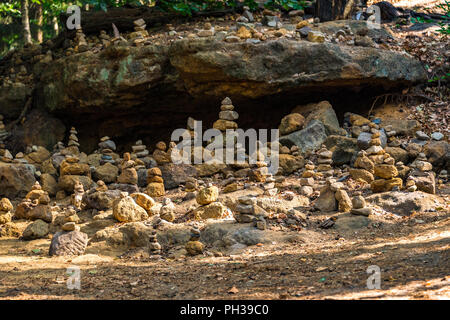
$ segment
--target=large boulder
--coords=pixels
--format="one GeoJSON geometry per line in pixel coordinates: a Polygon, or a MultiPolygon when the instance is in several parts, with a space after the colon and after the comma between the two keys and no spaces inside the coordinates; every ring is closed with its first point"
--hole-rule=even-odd
{"type": "Polygon", "coordinates": [[[337,118],[336,114],[331,104],[327,101],[323,101],[318,103],[311,103],[306,105],[298,106],[291,112],[295,113],[299,113],[305,117],[306,117],[305,123],[307,124],[314,120],[318,120],[322,122],[326,130],[327,135],[345,135],[345,130],[339,127],[339,122],[337,118]]]}
{"type": "Polygon", "coordinates": [[[298,146],[302,153],[311,152],[318,150],[325,141],[327,137],[326,131],[324,126],[322,122],[318,120],[312,120],[305,128],[299,131],[294,132],[288,135],[280,137],[279,140],[281,144],[290,147],[294,145],[298,146]]]}
{"type": "Polygon", "coordinates": [[[197,171],[194,166],[186,164],[178,164],[176,165],[172,163],[167,163],[160,167],[162,173],[162,177],[164,182],[165,189],[172,189],[177,187],[186,182],[189,177],[194,177],[197,175],[197,171]]]}
{"type": "MultiPolygon", "coordinates": [[[[176,40],[166,46],[150,45],[138,47],[111,46],[97,53],[89,51],[56,59],[44,68],[35,68],[37,82],[35,88],[36,103],[44,110],[54,115],[62,116],[66,119],[79,119],[83,114],[83,120],[78,120],[87,130],[79,130],[83,147],[92,146],[92,150],[96,148],[98,136],[107,131],[109,135],[121,138],[131,132],[148,134],[148,128],[175,128],[187,118],[188,112],[209,107],[212,101],[219,101],[225,96],[235,97],[244,103],[279,95],[283,97],[287,93],[307,95],[320,92],[339,93],[343,91],[357,92],[370,86],[381,91],[399,87],[407,87],[426,80],[426,74],[420,62],[412,58],[393,51],[355,46],[349,46],[327,42],[315,43],[290,39],[279,39],[255,43],[242,42],[228,43],[217,37],[193,39],[187,38],[176,40]],[[158,106],[159,110],[171,113],[172,117],[163,117],[158,115],[143,117],[142,110],[158,110],[153,107],[158,106]],[[183,102],[186,108],[178,109],[183,102]],[[133,131],[134,127],[139,127],[139,131],[133,131]]],[[[327,116],[321,118],[328,134],[335,125],[329,125],[327,116]]],[[[0,102],[7,97],[9,88],[0,87],[0,102]]],[[[14,103],[14,110],[22,110],[24,103],[23,99],[14,103]]],[[[353,25],[366,26],[365,22],[359,21],[353,25]]],[[[274,108],[280,104],[278,98],[276,103],[272,102],[274,108]]]]}
{"type": "Polygon", "coordinates": [[[9,198],[23,197],[29,192],[36,181],[34,176],[30,170],[28,169],[26,165],[16,164],[10,164],[0,163],[0,196],[5,196],[9,198]]]}
{"type": "Polygon", "coordinates": [[[350,163],[356,156],[358,152],[357,139],[338,135],[331,135],[326,138],[325,145],[330,151],[334,152],[333,153],[332,158],[334,165],[341,165],[350,163]]]}

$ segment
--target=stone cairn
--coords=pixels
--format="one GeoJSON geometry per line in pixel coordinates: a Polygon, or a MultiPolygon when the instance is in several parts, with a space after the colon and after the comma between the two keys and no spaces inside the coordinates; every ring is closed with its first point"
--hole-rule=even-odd
{"type": "Polygon", "coordinates": [[[69,207],[64,213],[64,223],[62,226],[62,230],[67,232],[74,231],[78,231],[81,229],[77,225],[80,221],[80,219],[77,214],[75,209],[71,207],[69,207]]]}
{"type": "MultiPolygon", "coordinates": [[[[145,145],[143,144],[142,140],[138,140],[132,148],[132,158],[135,159],[140,160],[143,164],[144,162],[144,160],[143,159],[149,155],[149,151],[147,150],[145,145]]],[[[137,170],[142,168],[142,165],[140,165],[136,167],[137,170]]],[[[145,168],[145,164],[143,167],[145,168]]]]}
{"type": "MultiPolygon", "coordinates": [[[[221,110],[219,113],[219,120],[215,121],[213,125],[213,128],[218,130],[222,132],[222,139],[211,141],[211,143],[219,143],[215,151],[222,152],[223,156],[222,160],[223,159],[225,162],[226,156],[226,133],[227,130],[234,130],[238,129],[238,124],[234,121],[239,118],[238,112],[234,111],[234,107],[230,98],[226,97],[221,103],[221,110]]],[[[242,146],[236,145],[237,148],[242,148],[242,146]]],[[[237,152],[237,149],[232,151],[237,152]]],[[[245,160],[243,159],[237,159],[240,160],[245,160]]]]}
{"type": "Polygon", "coordinates": [[[113,154],[116,149],[116,144],[107,136],[101,138],[99,144],[98,143],[99,148],[99,152],[102,154],[100,162],[100,166],[101,165],[108,163],[115,164],[115,160],[113,158],[113,154]]]}
{"type": "Polygon", "coordinates": [[[28,164],[28,162],[25,157],[24,153],[20,152],[18,153],[17,153],[13,161],[11,162],[15,163],[24,164],[28,164]]]}
{"type": "Polygon", "coordinates": [[[372,214],[372,208],[366,206],[366,202],[360,191],[356,191],[352,200],[352,205],[351,214],[358,215],[368,216],[372,214]]]}
{"type": "Polygon", "coordinates": [[[315,172],[316,167],[312,161],[308,160],[306,164],[305,165],[305,169],[302,174],[300,180],[300,186],[301,184],[300,193],[303,195],[309,197],[314,193],[314,188],[315,182],[314,178],[316,173],[315,172]]]}
{"type": "Polygon", "coordinates": [[[83,202],[82,201],[84,193],[84,189],[83,184],[82,184],[77,180],[75,183],[74,188],[74,192],[71,197],[71,202],[74,207],[78,210],[81,210],[83,202]]]}
{"type": "Polygon", "coordinates": [[[35,220],[40,219],[50,224],[53,220],[53,216],[50,205],[50,198],[47,192],[44,191],[38,181],[33,186],[31,190],[22,201],[18,205],[15,212],[15,217],[19,219],[35,220]]]}
{"type": "Polygon", "coordinates": [[[332,162],[332,152],[327,149],[325,145],[322,145],[321,149],[317,152],[318,158],[318,164],[317,171],[321,172],[324,176],[332,176],[333,174],[333,169],[331,166],[332,162]]]}
{"type": "Polygon", "coordinates": [[[395,160],[388,154],[379,146],[374,145],[367,150],[370,159],[370,154],[374,155],[373,159],[375,160],[374,173],[375,178],[379,178],[371,182],[371,188],[374,193],[383,192],[395,190],[400,190],[403,185],[403,180],[398,177],[398,171],[395,165],[395,160]],[[376,155],[372,153],[377,152],[376,155]]]}
{"type": "Polygon", "coordinates": [[[406,186],[409,190],[410,186],[412,191],[412,182],[418,190],[431,194],[435,194],[436,190],[436,181],[435,174],[432,170],[433,166],[427,159],[425,153],[419,153],[417,157],[410,166],[414,169],[410,173],[408,178],[406,186]]]}
{"type": "Polygon", "coordinates": [[[87,51],[89,47],[85,35],[82,30],[81,27],[78,30],[77,28],[76,37],[76,44],[77,52],[81,53],[87,51]]]}
{"type": "Polygon", "coordinates": [[[72,192],[77,181],[90,184],[91,180],[91,173],[90,166],[85,163],[80,163],[79,157],[72,155],[66,155],[65,159],[61,162],[60,167],[60,173],[59,182],[60,184],[66,192],[72,192]]]}
{"type": "Polygon", "coordinates": [[[138,182],[138,174],[135,168],[136,163],[131,158],[131,154],[127,152],[123,154],[123,158],[119,165],[120,173],[117,179],[117,184],[114,184],[110,187],[113,189],[119,189],[123,191],[131,194],[139,191],[138,182]]]}
{"type": "Polygon", "coordinates": [[[9,222],[11,222],[12,217],[12,213],[13,207],[9,199],[7,198],[2,198],[0,201],[0,225],[5,224],[9,222]]]}
{"type": "Polygon", "coordinates": [[[213,128],[225,133],[227,129],[231,129],[234,130],[238,128],[238,124],[234,121],[239,118],[238,112],[234,111],[234,107],[230,98],[226,97],[221,103],[221,111],[219,114],[219,120],[218,120],[213,124],[213,128]]]}
{"type": "Polygon", "coordinates": [[[135,20],[134,22],[134,26],[135,32],[131,33],[129,37],[130,37],[130,41],[131,41],[137,46],[143,46],[146,40],[149,36],[148,32],[146,30],[146,25],[145,20],[141,19],[135,20]]]}
{"type": "Polygon", "coordinates": [[[191,231],[190,240],[186,243],[185,248],[188,254],[188,255],[193,256],[202,254],[204,250],[204,246],[200,241],[201,234],[199,229],[195,228],[192,228],[191,231]]]}
{"type": "Polygon", "coordinates": [[[161,246],[158,242],[157,238],[157,234],[156,231],[154,231],[150,234],[149,239],[149,254],[152,255],[161,255],[161,246]]]}
{"type": "Polygon", "coordinates": [[[73,154],[79,154],[79,148],[80,144],[79,144],[77,135],[78,133],[74,127],[73,126],[70,130],[70,134],[69,139],[67,146],[68,148],[73,149],[73,154]]]}
{"type": "Polygon", "coordinates": [[[196,202],[201,206],[193,211],[194,217],[196,220],[215,219],[221,219],[226,217],[228,212],[228,208],[218,201],[219,191],[218,187],[214,186],[209,182],[205,187],[199,190],[196,197],[196,202]]]}
{"type": "Polygon", "coordinates": [[[160,218],[164,220],[169,222],[173,222],[175,219],[175,215],[174,210],[175,212],[175,206],[173,202],[172,202],[170,198],[164,198],[162,204],[162,206],[159,213],[160,214],[160,218]]]}
{"type": "Polygon", "coordinates": [[[156,144],[156,148],[152,155],[154,159],[158,165],[162,165],[166,163],[170,163],[171,161],[171,156],[167,151],[166,153],[167,148],[167,144],[162,141],[161,141],[156,144]]]}
{"type": "Polygon", "coordinates": [[[338,210],[340,212],[347,212],[351,211],[352,207],[352,202],[346,191],[344,190],[344,186],[342,182],[338,182],[333,178],[330,177],[326,179],[326,183],[324,187],[320,190],[320,194],[319,198],[315,201],[315,208],[323,212],[329,212],[338,210]]]}
{"type": "Polygon", "coordinates": [[[160,197],[164,196],[165,192],[164,181],[162,177],[162,173],[160,169],[158,167],[152,168],[148,169],[147,174],[147,186],[146,193],[152,197],[160,197]]]}
{"type": "Polygon", "coordinates": [[[238,204],[236,208],[237,213],[235,214],[235,218],[238,223],[254,223],[258,229],[266,229],[266,221],[265,219],[269,217],[269,214],[262,208],[257,204],[257,198],[253,197],[245,196],[238,199],[238,204]]]}
{"type": "Polygon", "coordinates": [[[14,159],[13,158],[11,154],[6,148],[5,141],[9,134],[6,130],[6,128],[3,122],[3,115],[0,115],[0,161],[6,162],[10,162],[14,159]]]}

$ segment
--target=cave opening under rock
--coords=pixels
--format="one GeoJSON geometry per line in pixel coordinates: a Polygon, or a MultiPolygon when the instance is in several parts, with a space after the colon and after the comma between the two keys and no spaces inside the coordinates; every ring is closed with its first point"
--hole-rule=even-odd
{"type": "MultiPolygon", "coordinates": [[[[56,112],[51,115],[59,120],[65,125],[65,133],[63,143],[67,142],[69,129],[73,126],[77,129],[79,141],[81,145],[80,150],[86,153],[91,153],[97,149],[97,145],[101,137],[108,136],[116,143],[119,153],[130,151],[132,146],[138,140],[142,140],[149,150],[153,152],[155,144],[159,141],[169,142],[173,131],[179,128],[186,129],[188,116],[202,121],[203,131],[209,129],[218,118],[221,102],[224,97],[208,97],[200,99],[192,97],[186,94],[174,95],[172,91],[161,88],[158,95],[151,98],[146,97],[141,105],[125,109],[101,107],[90,113],[82,112],[76,113],[56,112]]],[[[342,127],[345,112],[352,112],[367,116],[369,111],[376,96],[387,92],[386,88],[370,86],[364,87],[358,86],[348,87],[326,87],[308,88],[303,91],[287,92],[256,99],[252,99],[230,96],[239,115],[237,122],[240,128],[246,130],[251,128],[258,129],[277,129],[282,118],[290,113],[297,106],[313,102],[328,101],[332,104],[342,127]]],[[[17,139],[17,134],[15,139],[21,141],[9,141],[14,152],[22,151],[26,144],[30,142],[25,139],[17,139]]],[[[53,147],[47,144],[47,148],[53,147]]],[[[58,141],[53,139],[52,143],[58,141]]]]}

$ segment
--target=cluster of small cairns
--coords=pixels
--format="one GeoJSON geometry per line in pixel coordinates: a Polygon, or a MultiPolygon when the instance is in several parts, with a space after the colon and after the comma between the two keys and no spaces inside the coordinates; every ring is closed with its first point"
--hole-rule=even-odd
{"type": "Polygon", "coordinates": [[[101,157],[100,164],[102,165],[106,163],[116,164],[113,155],[114,155],[114,151],[116,151],[116,144],[107,136],[105,136],[101,138],[99,143],[98,144],[100,154],[101,152],[101,157]]]}
{"type": "Polygon", "coordinates": [[[31,190],[21,202],[17,206],[15,212],[15,217],[20,219],[35,220],[42,220],[48,223],[52,223],[53,217],[50,205],[50,198],[47,192],[43,190],[38,181],[33,186],[31,190]]]}
{"type": "Polygon", "coordinates": [[[148,246],[149,250],[149,254],[155,256],[161,255],[161,252],[162,248],[157,239],[157,235],[156,231],[154,231],[150,234],[149,239],[149,244],[148,246]]]}
{"type": "Polygon", "coordinates": [[[162,173],[160,169],[158,167],[154,167],[147,170],[147,190],[146,188],[147,194],[148,194],[152,197],[160,197],[164,196],[165,192],[164,181],[162,177],[162,173]]]}
{"type": "Polygon", "coordinates": [[[236,208],[235,218],[238,223],[254,223],[257,228],[261,230],[266,229],[266,218],[270,217],[266,211],[257,204],[257,198],[253,197],[245,196],[238,199],[238,204],[236,208]]]}

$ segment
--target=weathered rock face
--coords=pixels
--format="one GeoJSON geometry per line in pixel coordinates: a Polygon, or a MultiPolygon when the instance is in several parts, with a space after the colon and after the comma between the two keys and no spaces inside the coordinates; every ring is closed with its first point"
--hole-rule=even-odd
{"type": "Polygon", "coordinates": [[[5,196],[9,198],[20,197],[25,196],[34,184],[36,180],[33,174],[25,165],[13,164],[5,164],[0,163],[0,196],[5,196]]]}
{"type": "Polygon", "coordinates": [[[88,235],[82,232],[78,231],[73,231],[69,232],[58,232],[53,236],[49,250],[49,255],[52,256],[82,255],[87,247],[88,239],[88,235]]]}
{"type": "MultiPolygon", "coordinates": [[[[33,104],[59,118],[75,121],[78,129],[89,128],[88,133],[79,137],[86,149],[95,148],[98,136],[107,135],[117,136],[119,145],[122,134],[132,131],[140,137],[163,129],[184,127],[187,115],[208,113],[212,100],[230,96],[249,111],[259,109],[262,101],[266,103],[270,111],[285,114],[298,104],[303,96],[337,94],[343,91],[358,92],[370,86],[381,91],[394,87],[409,86],[414,83],[426,80],[426,74],[419,62],[394,52],[373,48],[281,39],[256,43],[227,43],[218,38],[179,39],[168,46],[119,47],[112,46],[96,54],[90,51],[55,60],[46,65],[41,62],[35,66],[35,98],[33,104]],[[279,97],[291,97],[291,104],[283,104],[281,112],[276,110],[280,105],[279,97]],[[93,122],[97,131],[97,138],[93,133],[93,122]],[[165,117],[169,111],[174,117],[165,117]]],[[[26,94],[17,95],[21,99],[13,100],[8,90],[0,86],[0,103],[7,100],[8,118],[12,119],[23,107],[26,94]]],[[[242,114],[242,127],[257,127],[255,117],[242,114]]],[[[271,115],[261,115],[267,121],[273,121],[271,115]]],[[[356,31],[359,22],[352,23],[350,27],[356,31]]],[[[164,136],[161,132],[159,137],[152,134],[155,140],[164,136]]],[[[324,123],[328,133],[330,129],[329,123],[324,123]]]]}

